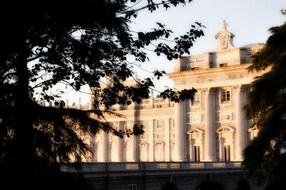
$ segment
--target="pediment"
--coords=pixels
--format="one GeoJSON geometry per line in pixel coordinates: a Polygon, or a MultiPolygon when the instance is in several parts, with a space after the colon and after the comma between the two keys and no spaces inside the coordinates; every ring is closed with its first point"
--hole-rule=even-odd
{"type": "Polygon", "coordinates": [[[193,134],[204,134],[204,129],[198,128],[199,127],[192,129],[191,129],[186,133],[190,135],[193,134]]]}
{"type": "Polygon", "coordinates": [[[235,132],[235,128],[234,128],[230,126],[221,126],[223,127],[219,127],[216,131],[216,133],[234,133],[235,132]]]}

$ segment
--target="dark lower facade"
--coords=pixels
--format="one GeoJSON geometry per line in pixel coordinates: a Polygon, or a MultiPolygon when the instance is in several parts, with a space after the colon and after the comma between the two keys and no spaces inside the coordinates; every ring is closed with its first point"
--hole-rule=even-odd
{"type": "Polygon", "coordinates": [[[241,167],[239,162],[202,162],[198,163],[186,162],[148,162],[144,163],[84,163],[78,168],[71,166],[63,166],[62,171],[78,174],[82,174],[89,184],[93,186],[95,190],[258,190],[262,189],[263,180],[257,176],[253,177],[247,176],[241,167]]]}

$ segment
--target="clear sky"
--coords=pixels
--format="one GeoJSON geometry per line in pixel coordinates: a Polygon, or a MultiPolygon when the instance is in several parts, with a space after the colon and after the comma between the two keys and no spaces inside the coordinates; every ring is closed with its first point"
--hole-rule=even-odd
{"type": "MultiPolygon", "coordinates": [[[[228,30],[235,35],[234,44],[237,47],[252,43],[264,43],[270,34],[267,30],[273,26],[277,26],[282,24],[286,21],[286,17],[281,14],[281,9],[286,9],[286,0],[192,0],[194,1],[184,6],[179,6],[168,10],[162,9],[151,14],[147,11],[143,11],[139,13],[137,18],[133,20],[130,26],[132,30],[139,31],[147,31],[154,27],[156,22],[160,22],[164,24],[173,31],[176,36],[187,32],[195,21],[201,22],[206,28],[204,30],[205,34],[206,35],[198,39],[191,50],[191,54],[197,54],[215,50],[216,46],[215,35],[221,28],[224,19],[228,24],[228,30]]],[[[154,55],[150,54],[150,62],[142,64],[140,65],[146,70],[151,72],[153,68],[172,72],[174,64],[163,57],[158,57],[154,55]]],[[[173,84],[169,80],[165,79],[156,82],[156,89],[160,91],[164,89],[166,86],[170,86],[173,84]]],[[[138,68],[134,68],[140,72],[140,76],[150,76],[150,73],[138,68]]],[[[78,96],[82,96],[82,104],[87,99],[85,94],[78,94],[78,96]]],[[[79,98],[74,98],[75,102],[79,98]]]]}
{"type": "MultiPolygon", "coordinates": [[[[283,24],[286,20],[286,16],[281,14],[281,9],[286,9],[286,0],[192,0],[194,1],[184,6],[178,6],[167,10],[163,9],[150,14],[148,11],[141,12],[138,16],[131,24],[131,29],[137,31],[141,30],[146,31],[154,26],[157,21],[165,24],[169,28],[177,35],[183,34],[189,30],[191,25],[196,21],[200,22],[206,27],[204,30],[205,35],[196,41],[191,51],[191,54],[197,54],[216,50],[216,42],[214,36],[221,28],[223,20],[227,21],[229,31],[235,35],[234,44],[237,47],[253,43],[264,43],[270,35],[268,29],[273,26],[277,26],[283,24]]],[[[150,63],[140,65],[150,72],[153,68],[160,69],[164,69],[168,72],[172,72],[174,64],[165,58],[158,57],[150,54],[150,63]]],[[[171,84],[165,80],[156,82],[158,90],[164,89],[164,86],[168,86],[171,84]]],[[[139,69],[140,74],[148,76],[148,73],[139,69]]]]}

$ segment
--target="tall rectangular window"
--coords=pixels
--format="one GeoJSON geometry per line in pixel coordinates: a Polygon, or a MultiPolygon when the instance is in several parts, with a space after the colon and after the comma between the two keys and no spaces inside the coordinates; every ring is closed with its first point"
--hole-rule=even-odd
{"type": "Polygon", "coordinates": [[[231,159],[230,154],[231,156],[230,149],[230,145],[225,145],[224,148],[224,161],[230,161],[231,159]]]}
{"type": "Polygon", "coordinates": [[[194,161],[196,162],[200,162],[200,147],[198,146],[194,146],[194,161]]]}
{"type": "Polygon", "coordinates": [[[221,103],[229,103],[231,100],[231,91],[228,89],[222,89],[221,94],[221,103]]]}

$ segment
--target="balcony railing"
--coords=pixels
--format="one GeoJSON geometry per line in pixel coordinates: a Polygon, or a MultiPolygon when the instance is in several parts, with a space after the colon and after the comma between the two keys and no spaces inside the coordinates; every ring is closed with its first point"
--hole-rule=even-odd
{"type": "Polygon", "coordinates": [[[241,169],[241,162],[139,162],[141,163],[135,162],[124,163],[82,163],[79,168],[72,165],[63,165],[61,169],[64,172],[83,172],[87,173],[92,172],[92,173],[97,172],[113,172],[136,171],[153,171],[176,170],[206,170],[214,169],[212,170],[219,169],[241,169]]]}

